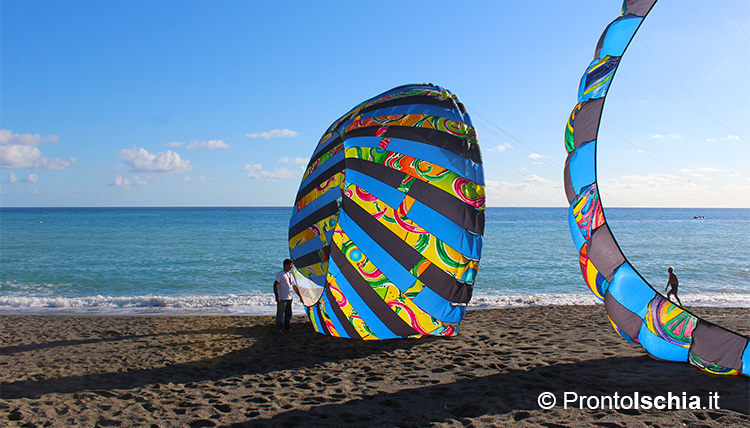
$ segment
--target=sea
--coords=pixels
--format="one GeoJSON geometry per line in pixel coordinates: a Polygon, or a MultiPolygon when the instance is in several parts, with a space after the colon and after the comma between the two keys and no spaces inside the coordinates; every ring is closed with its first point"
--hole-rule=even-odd
{"type": "MultiPolygon", "coordinates": [[[[219,314],[254,315],[275,313],[272,282],[288,255],[287,231],[291,210],[287,208],[208,207],[150,208],[0,208],[0,314],[219,314]]],[[[624,254],[637,271],[656,288],[663,291],[667,280],[667,267],[673,266],[680,281],[680,298],[685,305],[702,306],[750,307],[750,209],[672,209],[606,208],[607,221],[624,254]]],[[[567,208],[487,208],[483,253],[469,309],[547,305],[599,304],[582,279],[577,253],[568,229],[567,208]]]]}

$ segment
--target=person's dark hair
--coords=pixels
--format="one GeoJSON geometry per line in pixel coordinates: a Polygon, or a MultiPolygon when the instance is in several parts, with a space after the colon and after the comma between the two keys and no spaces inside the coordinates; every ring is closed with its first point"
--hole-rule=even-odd
{"type": "Polygon", "coordinates": [[[285,267],[294,263],[293,262],[292,260],[287,258],[283,262],[283,266],[285,266],[285,267]]]}

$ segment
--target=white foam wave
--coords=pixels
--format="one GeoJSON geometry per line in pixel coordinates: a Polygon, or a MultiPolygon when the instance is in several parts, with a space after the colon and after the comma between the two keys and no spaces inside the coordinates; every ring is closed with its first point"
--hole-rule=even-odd
{"type": "Polygon", "coordinates": [[[158,314],[249,314],[258,315],[275,313],[276,307],[273,295],[266,295],[258,294],[241,296],[234,295],[220,296],[156,296],[152,295],[115,297],[109,296],[65,297],[8,297],[0,296],[0,313],[5,314],[19,313],[28,314],[158,314]]]}
{"type": "Polygon", "coordinates": [[[589,293],[587,294],[545,294],[523,295],[474,295],[469,304],[469,309],[501,308],[512,307],[537,306],[562,305],[593,305],[602,303],[596,297],[589,293]]]}
{"type": "MultiPolygon", "coordinates": [[[[469,309],[476,309],[533,306],[568,305],[592,305],[603,304],[592,294],[586,293],[578,294],[546,294],[524,295],[475,295],[469,304],[469,309]]],[[[735,307],[750,307],[750,294],[726,293],[691,293],[680,297],[683,303],[688,306],[735,307]]]]}
{"type": "MultiPolygon", "coordinates": [[[[123,315],[140,314],[212,314],[243,315],[268,315],[275,314],[276,306],[273,294],[259,294],[250,295],[200,296],[157,296],[153,295],[114,297],[110,296],[68,297],[20,297],[0,296],[0,314],[119,314],[123,315]]],[[[559,305],[594,305],[602,303],[591,294],[571,294],[500,295],[484,294],[475,294],[467,309],[476,309],[559,305]]],[[[750,307],[750,294],[702,294],[696,293],[680,297],[687,306],[750,307]]],[[[302,307],[299,301],[294,301],[295,313],[302,313],[302,307]]]]}

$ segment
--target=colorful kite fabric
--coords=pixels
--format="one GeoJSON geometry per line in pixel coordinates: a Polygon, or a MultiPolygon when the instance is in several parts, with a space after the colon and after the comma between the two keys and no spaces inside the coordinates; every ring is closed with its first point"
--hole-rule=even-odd
{"type": "Polygon", "coordinates": [[[610,84],[623,54],[644,19],[657,0],[625,0],[621,15],[606,28],[597,45],[594,58],[581,79],[578,95],[578,103],[572,111],[565,132],[565,145],[568,152],[564,173],[565,188],[569,204],[569,222],[573,240],[579,251],[579,261],[585,281],[593,293],[603,301],[610,320],[616,331],[626,340],[638,343],[651,355],[662,360],[688,362],[706,371],[717,374],[750,374],[750,350],[747,337],[729,331],[699,318],[661,296],[655,289],[638,274],[622,253],[606,222],[597,187],[596,174],[596,143],[603,105],[610,84]]]}
{"type": "Polygon", "coordinates": [[[311,323],[317,332],[338,337],[369,340],[410,337],[455,335],[471,296],[480,258],[485,218],[485,202],[483,168],[475,130],[469,116],[456,96],[443,88],[429,84],[400,86],[365,101],[334,122],[320,140],[303,175],[289,227],[289,245],[302,300],[311,323]]]}

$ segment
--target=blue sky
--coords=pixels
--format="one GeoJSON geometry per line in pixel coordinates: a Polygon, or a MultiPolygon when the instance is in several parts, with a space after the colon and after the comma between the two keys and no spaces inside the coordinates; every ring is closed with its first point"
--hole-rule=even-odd
{"type": "MultiPolygon", "coordinates": [[[[565,2],[541,1],[414,2],[88,1],[35,1],[5,0],[1,3],[0,98],[0,205],[7,206],[291,206],[305,163],[328,125],[359,102],[400,84],[432,82],[457,93],[471,113],[483,151],[489,206],[566,206],[562,183],[564,125],[576,101],[577,86],[604,27],[619,14],[620,0],[565,2]]],[[[598,148],[599,181],[604,205],[636,207],[750,207],[750,4],[745,0],[661,0],[644,24],[622,62],[605,106],[598,148]]]]}

